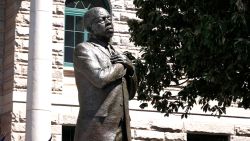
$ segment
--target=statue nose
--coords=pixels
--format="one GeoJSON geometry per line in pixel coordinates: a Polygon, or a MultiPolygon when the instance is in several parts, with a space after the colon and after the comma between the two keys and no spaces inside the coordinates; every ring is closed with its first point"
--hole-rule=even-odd
{"type": "Polygon", "coordinates": [[[111,23],[111,19],[109,17],[105,17],[103,20],[107,23],[111,23]]]}
{"type": "Polygon", "coordinates": [[[105,20],[105,23],[111,23],[111,22],[107,17],[105,20]]]}

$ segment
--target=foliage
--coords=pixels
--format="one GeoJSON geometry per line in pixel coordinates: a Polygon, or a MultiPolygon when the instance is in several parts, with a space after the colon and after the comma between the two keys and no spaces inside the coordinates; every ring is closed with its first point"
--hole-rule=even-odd
{"type": "MultiPolygon", "coordinates": [[[[150,101],[157,110],[167,114],[177,112],[181,108],[185,110],[185,117],[196,103],[202,104],[202,108],[204,112],[210,111],[220,115],[226,112],[226,107],[230,106],[233,102],[237,102],[240,107],[250,108],[250,0],[153,0],[134,0],[134,4],[137,9],[137,15],[140,20],[128,20],[131,34],[131,39],[141,50],[142,56],[135,60],[139,80],[138,99],[144,101],[150,101]],[[178,94],[177,98],[173,100],[173,94],[165,89],[173,85],[174,82],[176,86],[181,86],[182,88],[178,94]],[[188,80],[187,86],[179,84],[184,80],[188,80]],[[212,105],[213,101],[217,101],[216,105],[212,105]]],[[[148,106],[144,102],[141,107],[148,106]]]]}

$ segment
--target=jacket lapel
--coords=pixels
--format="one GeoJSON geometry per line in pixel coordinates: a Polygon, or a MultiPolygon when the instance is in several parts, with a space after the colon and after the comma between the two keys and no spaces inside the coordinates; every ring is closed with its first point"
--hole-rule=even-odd
{"type": "Polygon", "coordinates": [[[109,49],[104,49],[106,48],[98,44],[92,42],[91,44],[92,44],[96,47],[102,52],[110,58],[111,56],[108,50],[109,49]]]}

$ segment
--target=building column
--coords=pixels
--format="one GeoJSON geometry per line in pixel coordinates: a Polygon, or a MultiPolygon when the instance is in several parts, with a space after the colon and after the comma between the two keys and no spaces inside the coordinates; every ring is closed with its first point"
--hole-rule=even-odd
{"type": "Polygon", "coordinates": [[[53,0],[31,0],[30,15],[29,45],[28,68],[27,96],[26,115],[26,141],[48,141],[51,136],[51,125],[50,112],[51,104],[50,99],[51,95],[52,67],[52,8],[53,0]]]}

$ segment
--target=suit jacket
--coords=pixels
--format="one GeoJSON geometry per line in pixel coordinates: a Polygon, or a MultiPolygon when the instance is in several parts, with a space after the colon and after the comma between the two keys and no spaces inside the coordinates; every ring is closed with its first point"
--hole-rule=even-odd
{"type": "Polygon", "coordinates": [[[78,90],[78,95],[80,108],[75,132],[75,137],[74,141],[113,141],[116,134],[116,130],[118,127],[122,118],[124,118],[126,125],[127,137],[128,141],[132,140],[131,139],[130,130],[130,122],[128,104],[128,100],[133,98],[135,94],[136,90],[136,75],[130,76],[126,74],[126,70],[122,64],[112,64],[110,60],[110,54],[107,49],[100,45],[92,42],[85,42],[80,44],[75,48],[74,55],[74,66],[76,83],[78,90]]]}

